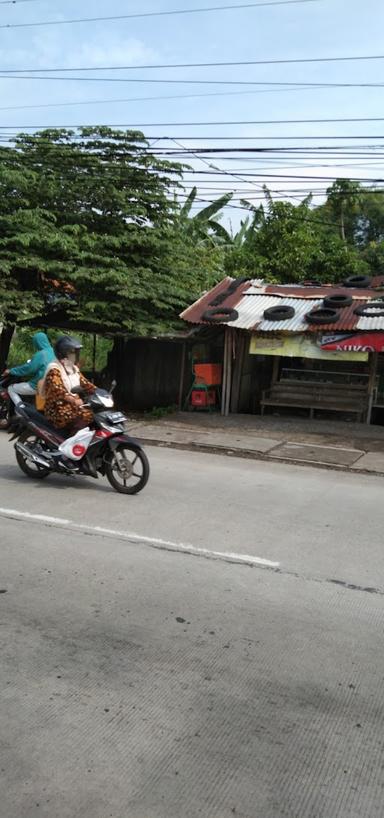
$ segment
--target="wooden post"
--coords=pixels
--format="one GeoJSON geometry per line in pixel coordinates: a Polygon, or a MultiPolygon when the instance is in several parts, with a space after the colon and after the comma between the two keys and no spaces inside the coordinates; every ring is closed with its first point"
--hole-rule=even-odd
{"type": "Polygon", "coordinates": [[[246,343],[245,335],[241,332],[237,332],[237,341],[236,356],[234,368],[233,383],[231,406],[231,412],[236,413],[238,412],[241,388],[241,382],[244,362],[246,343]]]}
{"type": "Polygon", "coordinates": [[[228,335],[228,354],[227,377],[226,393],[225,410],[225,416],[229,415],[231,395],[232,389],[232,372],[233,350],[233,335],[231,329],[228,328],[226,331],[228,335]]]}
{"type": "Polygon", "coordinates": [[[227,394],[228,372],[229,343],[228,331],[225,327],[224,334],[224,343],[223,366],[222,396],[221,409],[221,415],[225,417],[226,411],[226,398],[227,394]]]}
{"type": "Polygon", "coordinates": [[[184,380],[185,376],[185,372],[186,352],[187,345],[184,340],[182,347],[181,365],[180,376],[179,389],[178,404],[178,408],[180,412],[182,410],[183,402],[184,380]]]}
{"type": "Polygon", "coordinates": [[[371,422],[375,385],[377,372],[378,358],[378,353],[373,351],[370,355],[370,359],[368,389],[368,406],[366,419],[366,423],[370,424],[371,422]]]}
{"type": "Polygon", "coordinates": [[[93,355],[92,364],[93,372],[92,376],[94,382],[95,381],[96,371],[96,362],[97,342],[97,336],[95,332],[93,335],[93,355]]]}
{"type": "Polygon", "coordinates": [[[281,356],[274,356],[273,363],[272,377],[271,386],[272,386],[276,383],[278,379],[279,369],[280,360],[281,356]]]}

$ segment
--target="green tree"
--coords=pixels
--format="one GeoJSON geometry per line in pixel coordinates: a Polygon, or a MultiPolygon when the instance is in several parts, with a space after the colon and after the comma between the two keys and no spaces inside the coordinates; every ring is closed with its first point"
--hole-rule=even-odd
{"type": "Polygon", "coordinates": [[[369,272],[367,264],[355,247],[347,245],[338,234],[337,226],[325,224],[324,217],[318,217],[317,212],[310,208],[311,198],[307,198],[297,205],[282,201],[275,202],[266,188],[266,207],[253,208],[248,202],[252,215],[252,221],[241,227],[239,239],[235,239],[227,254],[225,262],[226,272],[231,275],[247,275],[263,278],[269,281],[287,283],[298,282],[304,279],[321,279],[325,281],[338,281],[350,275],[369,272]]]}
{"type": "Polygon", "coordinates": [[[356,221],[359,214],[362,198],[362,189],[360,185],[350,180],[341,178],[336,180],[331,187],[327,188],[327,202],[324,211],[326,214],[330,213],[339,225],[341,238],[344,242],[348,241],[353,242],[356,228],[356,221]]]}
{"type": "Polygon", "coordinates": [[[254,210],[252,222],[245,235],[242,245],[247,267],[250,273],[253,265],[254,274],[270,281],[291,282],[298,281],[305,277],[307,269],[318,245],[318,238],[315,227],[310,218],[309,200],[307,199],[297,206],[285,201],[274,202],[267,189],[265,189],[266,201],[266,208],[258,208],[254,210]]]}
{"type": "Polygon", "coordinates": [[[211,204],[203,208],[195,214],[191,216],[192,208],[197,199],[197,188],[193,187],[179,211],[177,219],[177,227],[187,238],[191,239],[196,243],[215,244],[219,242],[230,243],[231,237],[228,231],[221,225],[220,220],[223,208],[228,204],[234,194],[228,192],[211,204]]]}
{"type": "Polygon", "coordinates": [[[182,171],[181,166],[160,160],[151,153],[145,137],[139,132],[123,132],[100,127],[82,129],[77,133],[65,130],[48,130],[35,135],[20,135],[15,146],[0,149],[0,319],[4,324],[2,351],[3,360],[14,322],[43,310],[47,315],[64,308],[72,317],[96,328],[138,332],[155,331],[174,320],[176,312],[186,306],[182,296],[191,291],[191,280],[181,281],[173,288],[173,272],[169,266],[175,211],[173,192],[182,171]]]}

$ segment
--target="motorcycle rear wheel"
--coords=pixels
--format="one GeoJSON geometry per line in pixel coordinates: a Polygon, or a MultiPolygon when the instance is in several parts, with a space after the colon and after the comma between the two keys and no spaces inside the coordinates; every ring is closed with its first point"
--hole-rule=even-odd
{"type": "MultiPolygon", "coordinates": [[[[16,459],[20,468],[29,478],[38,479],[43,479],[49,475],[51,470],[33,462],[28,460],[22,453],[16,450],[16,459]]],[[[38,443],[44,444],[43,440],[39,436],[25,430],[20,436],[19,441],[24,445],[34,446],[38,443]]]]}
{"type": "Polygon", "coordinates": [[[0,405],[0,430],[7,430],[10,424],[10,408],[8,403],[8,405],[4,403],[0,405]]]}
{"type": "Polygon", "coordinates": [[[124,443],[119,445],[114,451],[110,451],[106,461],[105,472],[108,480],[113,489],[120,493],[131,495],[138,493],[145,487],[149,477],[150,469],[148,459],[144,451],[139,448],[124,443]]]}

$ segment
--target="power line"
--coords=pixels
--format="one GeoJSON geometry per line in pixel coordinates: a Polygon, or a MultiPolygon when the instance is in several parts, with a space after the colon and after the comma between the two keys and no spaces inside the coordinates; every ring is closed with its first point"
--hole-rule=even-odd
{"type": "Polygon", "coordinates": [[[0,5],[11,4],[11,5],[15,5],[20,3],[33,2],[39,2],[42,0],[0,0],[0,5]]]}
{"type": "MultiPolygon", "coordinates": [[[[179,99],[190,99],[206,97],[252,95],[266,93],[275,93],[291,91],[310,90],[316,90],[318,89],[296,87],[298,88],[263,89],[252,91],[239,91],[217,92],[174,95],[160,95],[143,97],[125,98],[114,98],[76,101],[60,103],[61,102],[49,103],[44,103],[36,105],[28,105],[0,107],[0,111],[4,111],[64,107],[103,104],[109,104],[133,102],[138,102],[179,99]]],[[[249,137],[237,137],[246,139],[249,137]]]]}
{"type": "MultiPolygon", "coordinates": [[[[275,120],[255,120],[205,121],[169,122],[131,123],[129,127],[195,127],[239,125],[247,125],[302,124],[338,123],[377,122],[384,122],[384,117],[345,117],[341,118],[327,118],[275,120]]],[[[128,123],[116,123],[109,127],[128,127],[128,123]]],[[[19,126],[22,127],[34,127],[38,128],[46,126],[19,126]]],[[[81,127],[81,125],[72,125],[67,127],[81,127]]],[[[11,128],[14,126],[0,126],[0,128],[8,127],[11,128]]],[[[253,137],[254,139],[265,137],[253,137]]],[[[65,126],[55,126],[59,128],[65,126]]],[[[320,137],[324,139],[329,137],[320,137]]],[[[311,137],[302,137],[305,138],[313,138],[311,137]]]]}
{"type": "MultiPolygon", "coordinates": [[[[336,176],[324,176],[288,174],[260,173],[253,174],[247,174],[248,176],[253,175],[259,178],[288,179],[297,181],[301,180],[306,181],[309,183],[319,181],[333,181],[336,176]]],[[[384,177],[373,178],[369,177],[353,177],[349,176],[347,180],[357,182],[371,182],[372,184],[379,183],[384,183],[384,177]]]]}
{"type": "MultiPolygon", "coordinates": [[[[240,176],[236,173],[232,173],[231,171],[221,169],[207,161],[197,153],[192,154],[203,163],[211,169],[222,172],[227,176],[233,177],[238,181],[245,182],[244,178],[240,176]]],[[[185,148],[177,139],[171,139],[175,144],[182,148],[185,148]]],[[[260,184],[250,181],[255,187],[262,188],[260,184]]]]}
{"type": "MultiPolygon", "coordinates": [[[[333,134],[327,135],[298,135],[294,134],[289,136],[279,134],[277,135],[256,135],[251,138],[255,141],[266,140],[323,140],[334,140],[377,139],[384,140],[384,135],[380,134],[375,135],[349,134],[337,135],[333,134]]],[[[179,127],[190,126],[197,127],[210,125],[217,126],[222,126],[244,124],[263,124],[254,121],[234,122],[212,122],[166,123],[153,123],[149,122],[133,123],[111,123],[107,126],[112,129],[117,128],[123,128],[130,129],[156,127],[179,127]]],[[[22,129],[21,130],[67,129],[93,128],[101,127],[95,123],[65,123],[67,124],[0,125],[1,131],[22,129]]],[[[214,153],[223,152],[255,152],[258,148],[236,147],[234,148],[196,148],[196,151],[214,153]]],[[[341,120],[301,120],[302,123],[309,122],[347,122],[360,120],[341,120]]],[[[184,146],[180,146],[183,152],[191,152],[184,146]]],[[[285,121],[283,121],[273,121],[276,125],[285,121]]],[[[377,121],[384,121],[384,118],[378,118],[377,121]]],[[[367,119],[362,121],[376,121],[367,119]]],[[[295,122],[291,120],[285,122],[295,122]]]]}
{"type": "Polygon", "coordinates": [[[65,20],[29,22],[5,24],[0,25],[0,29],[2,29],[65,25],[83,23],[118,21],[131,19],[161,17],[166,16],[177,15],[196,14],[217,11],[234,10],[238,10],[270,6],[285,6],[318,2],[321,0],[276,0],[272,3],[271,0],[266,0],[262,2],[200,8],[190,9],[180,9],[156,12],[146,12],[123,15],[77,18],[65,20]]]}
{"type": "Polygon", "coordinates": [[[380,88],[384,87],[384,81],[378,82],[300,82],[272,81],[217,80],[213,79],[207,80],[185,79],[158,79],[118,77],[74,77],[70,75],[66,76],[52,76],[31,74],[0,73],[0,78],[14,80],[20,79],[52,81],[79,82],[101,82],[161,84],[214,85],[245,86],[267,86],[268,88],[278,86],[284,88],[327,88],[380,88]]]}
{"type": "Polygon", "coordinates": [[[230,61],[190,63],[150,64],[130,65],[118,65],[69,67],[7,69],[0,68],[0,71],[4,73],[50,73],[55,72],[68,73],[74,71],[84,72],[105,71],[138,70],[154,70],[178,68],[227,67],[265,65],[271,65],[319,63],[361,61],[384,60],[384,55],[360,55],[358,56],[322,57],[300,58],[283,58],[264,60],[230,61]]]}
{"type": "MultiPolygon", "coordinates": [[[[375,122],[384,122],[384,117],[343,117],[341,118],[326,118],[274,120],[250,120],[228,121],[210,121],[196,122],[192,121],[175,123],[173,122],[149,123],[142,123],[139,127],[184,127],[211,126],[248,125],[301,124],[340,123],[375,122]]],[[[128,127],[128,125],[119,123],[110,127],[128,127]]],[[[1,129],[6,128],[11,128],[14,126],[0,126],[1,129]]],[[[138,127],[138,123],[133,123],[130,127],[138,127]]],[[[45,127],[43,126],[17,126],[20,127],[45,127]]],[[[34,108],[36,106],[20,106],[29,108],[30,107],[34,108]]],[[[0,108],[0,110],[9,110],[6,108],[0,108]]],[[[77,125],[68,127],[82,127],[77,125]]],[[[78,105],[85,104],[79,101],[78,105]]],[[[48,106],[38,106],[41,107],[50,107],[48,106]]],[[[64,103],[65,106],[70,103],[64,103]]],[[[257,137],[251,137],[256,139],[257,137]]]]}
{"type": "MultiPolygon", "coordinates": [[[[252,156],[248,158],[246,154],[257,154],[259,159],[279,158],[279,161],[283,161],[287,158],[303,159],[324,157],[337,159],[344,158],[377,160],[383,158],[384,154],[378,152],[384,148],[384,144],[360,144],[352,146],[348,145],[290,146],[269,146],[246,148],[237,146],[222,148],[194,147],[188,148],[184,146],[180,151],[173,150],[171,155],[184,155],[189,153],[220,152],[223,159],[238,161],[253,161],[252,156]],[[234,156],[224,156],[224,154],[234,154],[234,156]]],[[[207,136],[201,137],[182,136],[178,135],[178,139],[194,141],[208,140],[220,142],[236,139],[236,137],[207,136]]],[[[29,134],[22,134],[42,145],[46,143],[52,146],[52,140],[44,135],[44,130],[29,134]]],[[[17,138],[22,135],[20,131],[7,132],[8,126],[2,126],[4,135],[0,138],[9,143],[13,138],[17,138]]],[[[85,145],[88,139],[93,139],[93,134],[86,136],[80,133],[72,133],[72,141],[84,140],[85,145]]],[[[174,141],[174,137],[162,135],[155,136],[151,135],[150,140],[166,142],[174,141]]],[[[159,147],[156,151],[160,156],[162,151],[167,156],[170,152],[169,147],[159,147]]],[[[140,140],[144,147],[148,140],[143,136],[140,140]]],[[[133,132],[132,140],[137,141],[136,137],[139,132],[133,132]]],[[[255,136],[241,138],[254,141],[255,136]]],[[[48,126],[48,130],[55,130],[57,126],[48,126]]]]}

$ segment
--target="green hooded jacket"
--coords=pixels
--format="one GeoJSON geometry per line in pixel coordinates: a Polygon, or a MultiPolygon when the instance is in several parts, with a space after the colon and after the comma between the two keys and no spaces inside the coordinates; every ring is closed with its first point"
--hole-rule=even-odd
{"type": "Polygon", "coordinates": [[[43,378],[49,364],[55,360],[55,354],[53,349],[46,334],[42,332],[37,332],[32,338],[34,348],[36,351],[30,361],[20,366],[13,367],[9,370],[10,374],[28,382],[32,388],[36,389],[38,381],[43,378]]]}

